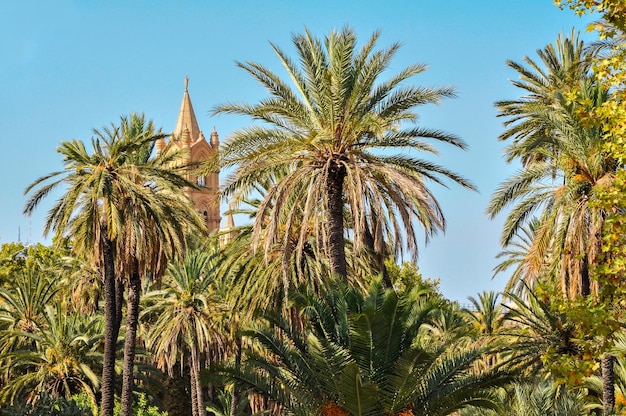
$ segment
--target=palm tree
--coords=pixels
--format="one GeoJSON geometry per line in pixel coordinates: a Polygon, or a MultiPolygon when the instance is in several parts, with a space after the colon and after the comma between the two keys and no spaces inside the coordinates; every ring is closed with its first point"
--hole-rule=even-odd
{"type": "Polygon", "coordinates": [[[141,278],[146,276],[158,281],[165,271],[168,259],[182,256],[187,246],[187,235],[202,235],[206,229],[203,222],[184,192],[184,188],[190,184],[182,175],[183,171],[175,171],[173,164],[179,154],[170,152],[152,157],[155,140],[161,133],[156,133],[152,122],[146,122],[144,116],[131,115],[131,118],[123,117],[119,128],[114,128],[99,136],[104,140],[119,140],[143,144],[126,157],[125,164],[134,167],[134,171],[125,179],[134,183],[129,193],[120,196],[121,215],[123,219],[121,234],[116,241],[117,269],[121,276],[125,277],[128,289],[124,354],[124,362],[122,390],[122,416],[132,415],[132,398],[134,382],[134,361],[139,315],[139,306],[141,291],[141,278]]]}
{"type": "MultiPolygon", "coordinates": [[[[589,70],[594,54],[585,50],[583,43],[572,35],[572,39],[557,38],[557,52],[550,45],[540,55],[547,68],[545,72],[535,64],[532,71],[519,66],[514,66],[522,76],[522,81],[514,84],[531,94],[519,100],[496,102],[500,116],[509,117],[505,124],[508,128],[501,136],[502,140],[513,138],[513,143],[506,149],[509,159],[520,159],[525,168],[501,185],[495,193],[487,210],[492,218],[509,205],[515,203],[506,221],[501,244],[506,247],[523,224],[538,210],[539,225],[533,246],[534,263],[540,264],[550,257],[554,269],[558,271],[562,295],[571,298],[599,294],[598,281],[590,278],[590,272],[599,265],[601,256],[602,232],[607,213],[603,209],[594,208],[592,204],[598,192],[610,186],[619,167],[618,161],[605,150],[605,135],[601,123],[589,122],[590,117],[610,98],[608,87],[596,80],[589,70]]],[[[604,356],[603,368],[612,369],[611,356],[604,356]]]]}
{"type": "Polygon", "coordinates": [[[558,362],[553,362],[552,357],[567,357],[571,359],[582,358],[583,350],[577,342],[575,325],[564,312],[556,310],[549,298],[540,298],[535,291],[526,288],[527,299],[523,299],[513,294],[508,294],[508,310],[505,317],[505,329],[501,333],[506,339],[503,355],[509,365],[519,368],[527,374],[536,374],[545,369],[556,372],[555,376],[562,376],[563,371],[558,362]]]}
{"type": "Polygon", "coordinates": [[[600,127],[585,123],[580,114],[592,112],[607,100],[607,92],[586,70],[591,56],[584,54],[582,42],[559,38],[557,44],[558,56],[550,44],[541,55],[548,68],[545,72],[533,65],[537,74],[520,66],[514,66],[522,75],[523,81],[515,84],[531,95],[520,100],[495,103],[501,116],[508,117],[506,130],[501,136],[501,140],[514,139],[506,152],[510,160],[519,159],[525,165],[523,169],[503,183],[495,192],[487,211],[493,218],[509,205],[515,204],[507,218],[502,237],[502,247],[507,247],[525,224],[537,213],[538,222],[533,226],[535,231],[531,254],[535,257],[525,263],[544,264],[547,259],[557,263],[563,295],[573,297],[597,292],[597,287],[589,278],[589,270],[597,263],[601,240],[601,231],[605,213],[590,207],[595,187],[609,185],[617,168],[616,161],[603,152],[603,135],[600,127]],[[577,100],[571,103],[570,94],[577,90],[577,100]]]}
{"type": "Polygon", "coordinates": [[[586,403],[581,392],[576,390],[570,390],[547,381],[535,382],[518,382],[513,385],[513,390],[508,394],[502,394],[502,403],[498,412],[491,410],[471,408],[461,411],[460,416],[495,416],[499,415],[516,416],[586,416],[593,407],[586,403]]]}
{"type": "MultiPolygon", "coordinates": [[[[180,251],[184,243],[184,232],[194,225],[196,230],[203,230],[202,222],[182,193],[183,186],[194,186],[170,168],[178,160],[174,152],[164,152],[156,159],[147,159],[153,142],[163,135],[155,134],[151,121],[147,126],[143,115],[131,114],[130,118],[122,117],[120,125],[94,132],[95,136],[91,141],[93,153],[88,153],[83,142],[76,140],[61,143],[57,150],[63,157],[65,170],[52,173],[37,180],[26,189],[25,193],[32,193],[24,210],[29,215],[44,197],[60,185],[67,185],[68,189],[48,213],[44,234],[54,231],[57,236],[72,236],[74,252],[89,254],[102,271],[105,300],[105,320],[106,324],[102,384],[102,416],[112,416],[115,385],[115,348],[121,320],[121,279],[127,277],[129,282],[129,319],[125,352],[130,354],[125,365],[126,386],[132,386],[132,353],[130,343],[134,344],[133,327],[136,323],[138,299],[139,276],[149,272],[158,273],[165,268],[165,256],[180,251]]],[[[125,409],[130,410],[130,401],[126,393],[125,409]]]]}
{"type": "Polygon", "coordinates": [[[322,414],[348,415],[411,414],[447,415],[468,405],[490,406],[491,388],[504,383],[509,377],[498,369],[493,369],[481,374],[472,371],[472,367],[486,350],[468,347],[461,349],[458,344],[436,345],[423,338],[424,325],[440,303],[422,297],[421,287],[411,287],[401,294],[384,287],[379,279],[364,293],[339,283],[321,297],[308,290],[293,298],[309,322],[304,332],[290,325],[284,317],[272,312],[263,315],[270,325],[257,324],[247,333],[263,350],[249,353],[239,372],[235,367],[214,366],[213,372],[232,380],[244,388],[251,388],[269,397],[291,414],[301,415],[322,414]]]}
{"type": "Polygon", "coordinates": [[[43,270],[33,265],[29,265],[19,272],[12,275],[11,287],[0,287],[0,322],[4,323],[3,329],[10,331],[21,331],[29,333],[37,333],[43,324],[45,307],[53,303],[62,286],[43,270]]]}
{"type": "Polygon", "coordinates": [[[172,373],[177,363],[184,363],[188,360],[191,377],[191,393],[193,416],[204,415],[206,411],[199,376],[203,354],[207,353],[212,346],[218,346],[222,343],[218,325],[220,312],[220,299],[214,288],[215,282],[213,275],[215,267],[215,256],[203,251],[187,252],[181,263],[171,263],[163,281],[163,288],[145,294],[144,301],[147,306],[142,313],[142,318],[149,323],[149,333],[146,341],[148,346],[154,353],[158,367],[172,373]]]}
{"type": "Polygon", "coordinates": [[[0,398],[6,403],[15,404],[16,400],[34,400],[37,392],[45,392],[51,396],[69,398],[80,392],[86,393],[95,407],[95,394],[101,382],[96,372],[102,360],[102,354],[97,350],[102,336],[102,322],[100,316],[89,317],[79,314],[69,314],[57,303],[56,309],[49,306],[44,311],[44,326],[35,332],[29,332],[16,330],[12,331],[11,337],[27,339],[29,343],[22,343],[23,347],[3,354],[3,370],[8,371],[10,375],[8,381],[0,391],[0,398]]]}
{"type": "Polygon", "coordinates": [[[411,65],[381,82],[382,76],[400,46],[396,43],[384,50],[374,50],[380,33],[375,32],[359,50],[354,30],[346,28],[339,32],[333,31],[323,40],[313,37],[307,29],[303,35],[295,34],[292,39],[298,54],[298,64],[276,46],[272,46],[293,83],[292,87],[265,66],[254,62],[238,63],[239,67],[248,72],[268,90],[270,96],[257,104],[226,104],[216,107],[214,112],[245,115],[264,122],[235,132],[219,150],[222,168],[237,167],[225,184],[225,194],[229,195],[241,189],[249,189],[268,176],[284,173],[265,195],[254,223],[253,245],[258,246],[263,238],[264,253],[270,252],[281,236],[297,235],[297,251],[301,253],[309,234],[315,235],[328,259],[331,273],[347,278],[348,272],[345,251],[345,222],[347,218],[358,254],[363,244],[382,256],[393,254],[385,252],[390,242],[396,255],[407,249],[417,256],[416,225],[422,226],[427,238],[445,227],[445,219],[439,205],[427,185],[427,181],[444,185],[448,179],[470,189],[475,188],[462,177],[436,164],[408,155],[407,150],[436,154],[436,150],[427,140],[441,141],[465,150],[463,141],[451,134],[412,125],[417,118],[414,108],[420,105],[438,102],[454,95],[452,88],[399,87],[401,83],[424,71],[426,65],[411,65]],[[401,150],[401,154],[375,154],[380,149],[401,150]]]}
{"type": "Polygon", "coordinates": [[[492,336],[498,332],[503,327],[504,313],[504,309],[500,301],[500,294],[490,291],[484,291],[478,295],[478,299],[470,296],[469,299],[472,305],[472,310],[467,311],[469,318],[481,335],[492,336]]]}

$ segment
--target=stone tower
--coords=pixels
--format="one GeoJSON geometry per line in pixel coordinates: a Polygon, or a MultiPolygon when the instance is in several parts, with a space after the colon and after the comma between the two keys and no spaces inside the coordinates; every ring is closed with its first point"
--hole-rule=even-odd
{"type": "MultiPolygon", "coordinates": [[[[198,125],[188,91],[188,78],[186,77],[183,97],[175,129],[171,136],[170,142],[182,150],[183,164],[201,162],[219,149],[219,137],[214,127],[208,143],[198,125]]],[[[219,180],[219,172],[215,172],[205,176],[198,176],[189,175],[187,179],[201,186],[198,190],[190,189],[186,191],[193,204],[203,217],[209,232],[218,231],[220,227],[219,180]]],[[[156,143],[158,153],[164,150],[167,144],[163,138],[156,143]]]]}

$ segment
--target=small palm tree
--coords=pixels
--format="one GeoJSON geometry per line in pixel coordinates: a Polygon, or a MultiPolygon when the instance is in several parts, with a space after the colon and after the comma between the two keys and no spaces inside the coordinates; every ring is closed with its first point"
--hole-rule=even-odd
{"type": "Polygon", "coordinates": [[[21,331],[34,334],[40,330],[44,322],[45,307],[54,303],[57,295],[62,288],[54,278],[38,267],[31,265],[12,275],[11,287],[0,287],[0,322],[4,323],[3,327],[9,331],[21,331]]]}
{"type": "Polygon", "coordinates": [[[576,327],[564,313],[554,309],[549,299],[541,299],[534,291],[526,288],[527,300],[512,294],[508,294],[508,308],[505,318],[508,328],[501,333],[508,338],[504,352],[509,365],[517,366],[529,374],[535,374],[544,368],[546,354],[555,354],[563,356],[579,357],[582,352],[576,342],[576,327]]]}
{"type": "Polygon", "coordinates": [[[70,398],[74,395],[82,392],[87,394],[95,408],[96,404],[96,393],[100,386],[100,379],[97,374],[102,361],[102,354],[98,350],[103,332],[102,321],[99,316],[86,316],[79,314],[67,314],[58,303],[56,309],[48,306],[43,313],[45,325],[35,332],[13,331],[11,336],[15,338],[24,338],[30,342],[21,344],[24,348],[18,348],[2,355],[3,361],[2,369],[11,375],[0,391],[0,399],[9,404],[14,404],[19,400],[35,400],[37,392],[45,392],[52,397],[70,398]]]}
{"type": "Polygon", "coordinates": [[[494,273],[493,277],[513,269],[505,286],[504,293],[511,292],[519,296],[524,296],[524,290],[528,288],[533,289],[538,282],[549,282],[555,274],[551,268],[555,267],[551,253],[553,241],[547,241],[548,247],[541,247],[547,242],[535,237],[539,234],[541,225],[539,218],[534,217],[518,230],[503,250],[495,257],[502,261],[493,269],[494,273]],[[539,250],[543,254],[536,254],[539,250]]]}
{"type": "Polygon", "coordinates": [[[500,301],[500,294],[492,291],[484,291],[478,295],[478,299],[471,297],[468,298],[472,305],[472,309],[467,311],[470,320],[475,326],[481,335],[491,336],[495,334],[502,328],[504,319],[504,309],[500,301]]]}
{"type": "Polygon", "coordinates": [[[472,408],[462,411],[459,416],[496,416],[500,415],[515,416],[586,416],[593,407],[586,403],[581,392],[569,390],[563,387],[559,387],[549,381],[519,382],[514,384],[512,392],[507,394],[503,392],[499,411],[472,408]]]}
{"type": "Polygon", "coordinates": [[[181,263],[173,263],[168,267],[168,271],[163,280],[163,289],[149,292],[144,296],[144,301],[147,306],[142,313],[142,318],[148,322],[149,331],[146,343],[152,350],[158,366],[172,373],[177,363],[188,363],[191,376],[191,393],[193,416],[205,415],[205,406],[201,386],[199,382],[199,372],[201,368],[202,354],[206,354],[211,347],[219,346],[222,341],[218,326],[221,300],[214,286],[215,256],[203,251],[187,252],[181,263]]]}
{"type": "Polygon", "coordinates": [[[338,284],[321,298],[308,291],[303,292],[294,300],[309,322],[304,332],[290,326],[286,319],[275,313],[264,315],[270,326],[257,324],[247,333],[263,349],[257,353],[250,352],[240,371],[233,367],[215,366],[213,372],[234,381],[245,388],[251,388],[269,397],[291,414],[301,415],[322,414],[351,414],[355,415],[408,414],[448,415],[468,405],[490,406],[491,400],[491,388],[504,383],[509,376],[495,368],[479,375],[471,368],[485,350],[454,344],[445,345],[425,344],[422,334],[426,331],[423,327],[440,303],[422,298],[420,288],[408,288],[401,296],[391,289],[384,289],[380,280],[371,285],[367,293],[338,284]]]}
{"type": "Polygon", "coordinates": [[[388,49],[374,50],[380,33],[375,33],[358,49],[357,35],[347,27],[341,31],[334,31],[322,40],[316,38],[308,31],[292,38],[298,54],[298,62],[293,61],[278,46],[272,46],[292,81],[292,87],[264,65],[252,62],[237,64],[267,88],[270,96],[257,104],[225,104],[217,107],[213,112],[245,115],[264,122],[235,132],[219,149],[222,168],[235,167],[235,171],[225,184],[225,195],[248,189],[272,175],[280,174],[280,178],[265,195],[254,223],[253,243],[269,253],[277,243],[285,245],[280,237],[296,235],[298,252],[302,252],[308,235],[315,235],[328,260],[331,273],[347,278],[348,274],[345,246],[346,227],[351,229],[357,255],[365,245],[384,259],[389,243],[396,254],[407,249],[417,256],[417,230],[422,227],[427,238],[445,227],[445,220],[439,204],[428,187],[428,182],[445,185],[448,180],[474,190],[468,181],[451,171],[433,163],[410,155],[409,151],[437,154],[429,141],[444,142],[465,150],[466,144],[454,135],[413,125],[418,117],[414,110],[419,105],[439,102],[454,95],[452,88],[399,87],[401,83],[424,71],[426,65],[412,65],[381,81],[400,45],[395,43],[388,49]],[[375,153],[383,149],[401,152],[397,154],[375,153]]]}

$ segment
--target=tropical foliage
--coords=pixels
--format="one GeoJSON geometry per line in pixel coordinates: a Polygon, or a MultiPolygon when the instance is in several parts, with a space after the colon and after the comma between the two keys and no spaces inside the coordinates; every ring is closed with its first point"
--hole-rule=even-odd
{"type": "Polygon", "coordinates": [[[340,285],[327,291],[321,298],[308,291],[297,294],[296,306],[302,311],[307,323],[305,331],[295,329],[280,315],[268,313],[265,318],[269,326],[258,324],[245,333],[262,346],[261,351],[251,352],[239,370],[232,367],[218,367],[219,374],[231,376],[244,387],[253,389],[267,395],[289,413],[306,415],[315,414],[350,414],[354,415],[413,414],[446,415],[469,405],[491,405],[492,387],[505,384],[510,375],[496,367],[478,374],[471,369],[487,350],[460,342],[439,344],[428,342],[429,321],[442,304],[439,298],[423,295],[422,287],[410,287],[400,294],[392,289],[384,289],[380,281],[375,281],[366,293],[340,285]]]}
{"type": "Polygon", "coordinates": [[[621,0],[567,1],[559,2],[580,11],[589,6],[600,7],[606,20],[598,25],[608,40],[588,47],[574,31],[537,51],[538,58],[507,62],[520,79],[512,82],[522,97],[498,101],[496,107],[504,122],[505,157],[521,168],[498,187],[487,210],[492,217],[507,213],[496,275],[511,274],[504,292],[482,291],[463,306],[440,295],[438,281],[422,277],[415,262],[400,263],[406,253],[416,257],[419,234],[429,238],[446,227],[443,212],[429,186],[456,184],[473,190],[470,181],[431,160],[437,141],[466,149],[460,137],[417,125],[417,107],[454,96],[452,88],[423,88],[408,84],[427,67],[417,64],[389,73],[399,44],[379,50],[377,31],[361,45],[349,27],[317,39],[310,31],[292,36],[297,59],[271,44],[291,81],[255,62],[237,63],[265,87],[270,96],[255,104],[230,103],[217,106],[214,112],[244,115],[259,123],[235,132],[206,166],[182,166],[175,145],[154,154],[154,143],[165,136],[141,115],[134,114],[94,133],[90,151],[79,139],[59,144],[64,168],[35,181],[28,189],[27,214],[58,187],[65,189],[48,214],[45,232],[55,233],[53,246],[10,243],[0,246],[0,406],[2,414],[207,415],[293,414],[298,415],[604,415],[626,413],[626,287],[624,135],[624,26],[621,0]],[[200,170],[232,169],[222,194],[230,199],[229,214],[248,214],[251,223],[209,236],[184,192],[197,186],[187,180],[200,170]]]}

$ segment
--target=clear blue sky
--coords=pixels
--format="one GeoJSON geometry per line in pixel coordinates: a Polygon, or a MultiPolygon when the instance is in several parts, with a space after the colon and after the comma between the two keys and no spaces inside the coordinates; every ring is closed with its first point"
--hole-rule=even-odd
{"type": "Polygon", "coordinates": [[[174,129],[184,87],[184,76],[190,77],[189,92],[201,127],[207,137],[214,125],[223,141],[231,131],[250,122],[246,118],[208,115],[213,106],[228,101],[255,101],[264,96],[262,89],[233,63],[252,59],[280,72],[281,68],[270,47],[270,41],[292,53],[290,35],[307,27],[318,37],[349,24],[364,39],[377,29],[383,32],[378,46],[384,47],[395,41],[403,42],[390,71],[398,70],[411,63],[427,63],[431,69],[414,79],[415,84],[431,86],[453,85],[457,88],[458,98],[420,109],[420,124],[457,134],[471,146],[467,152],[441,147],[439,163],[464,175],[476,184],[481,193],[473,193],[457,187],[433,187],[448,219],[448,230],[421,250],[419,268],[426,277],[440,277],[444,295],[463,302],[483,290],[501,290],[507,276],[491,280],[503,217],[490,222],[484,213],[492,191],[517,168],[505,164],[502,157],[503,144],[496,140],[503,127],[492,105],[497,100],[519,97],[520,92],[511,87],[509,79],[517,76],[504,65],[507,58],[520,61],[525,54],[535,58],[535,51],[554,41],[558,34],[574,27],[583,31],[589,21],[554,6],[551,0],[422,0],[352,1],[330,0],[302,1],[164,1],[4,0],[0,4],[0,243],[18,240],[18,227],[23,242],[47,241],[41,236],[46,213],[56,196],[43,202],[30,221],[22,215],[25,187],[40,176],[62,168],[56,148],[60,141],[76,138],[90,140],[91,130],[118,121],[120,115],[141,111],[167,132],[174,129]]]}

